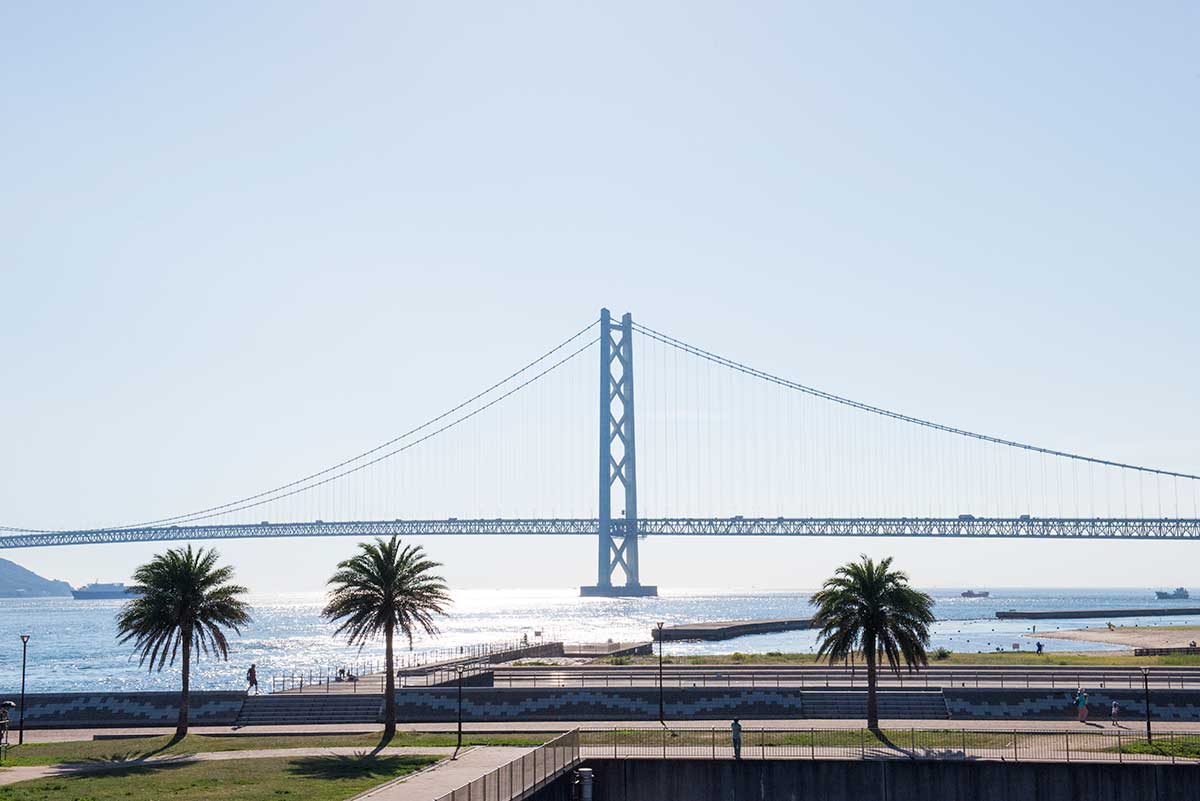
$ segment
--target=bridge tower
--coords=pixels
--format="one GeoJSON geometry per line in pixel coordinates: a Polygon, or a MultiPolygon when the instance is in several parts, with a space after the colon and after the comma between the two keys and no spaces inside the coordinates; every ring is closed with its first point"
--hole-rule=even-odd
{"type": "Polygon", "coordinates": [[[624,597],[657,595],[657,586],[640,584],[638,552],[635,422],[632,319],[629,313],[623,315],[619,326],[612,323],[610,311],[606,308],[601,310],[600,324],[599,447],[598,577],[596,585],[581,587],[580,596],[624,597]],[[623,524],[613,526],[613,486],[618,488],[623,505],[623,524]],[[625,579],[625,585],[613,585],[613,576],[619,566],[625,579]]]}

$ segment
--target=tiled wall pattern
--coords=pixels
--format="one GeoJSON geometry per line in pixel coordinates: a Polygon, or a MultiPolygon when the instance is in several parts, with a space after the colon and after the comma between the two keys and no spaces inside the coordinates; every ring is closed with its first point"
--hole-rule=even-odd
{"type": "MultiPolygon", "coordinates": [[[[998,718],[1020,720],[1074,719],[1078,713],[1073,704],[1074,690],[1052,689],[995,689],[945,688],[943,692],[951,718],[998,718]]],[[[1108,721],[1113,699],[1119,703],[1121,719],[1143,719],[1146,708],[1142,690],[1086,688],[1088,695],[1089,718],[1108,721]]],[[[1151,689],[1151,716],[1158,721],[1200,721],[1200,691],[1151,689]]]]}
{"type": "MultiPolygon", "coordinates": [[[[463,695],[463,720],[479,722],[626,720],[656,720],[660,695],[655,687],[626,688],[465,688],[463,695]]],[[[666,716],[673,721],[706,720],[855,719],[865,717],[865,692],[784,688],[666,688],[663,694],[666,716]]],[[[1073,719],[1072,691],[1049,689],[948,688],[942,691],[884,691],[879,694],[879,712],[884,719],[1004,719],[1008,720],[1073,719]]],[[[317,722],[375,722],[382,707],[379,695],[341,696],[320,694],[257,696],[242,710],[246,697],[243,692],[193,692],[190,719],[194,725],[231,725],[250,722],[301,725],[317,722]]],[[[37,728],[174,725],[177,714],[177,693],[127,693],[29,694],[26,698],[26,725],[37,728]]],[[[397,693],[399,719],[414,722],[454,721],[458,712],[456,688],[403,689],[397,693]]],[[[1200,721],[1200,690],[1158,690],[1150,692],[1154,718],[1165,721],[1200,721]]],[[[1144,716],[1143,694],[1138,690],[1089,688],[1089,712],[1094,720],[1107,721],[1112,700],[1117,699],[1126,722],[1144,716]]]]}
{"type": "MultiPolygon", "coordinates": [[[[28,727],[43,728],[56,728],[118,726],[174,726],[178,715],[178,693],[164,692],[139,693],[91,693],[27,694],[25,702],[25,722],[28,727]]],[[[233,725],[246,695],[242,692],[205,692],[190,693],[189,722],[194,725],[233,725]]],[[[12,716],[15,723],[17,712],[13,709],[12,716]]]]}

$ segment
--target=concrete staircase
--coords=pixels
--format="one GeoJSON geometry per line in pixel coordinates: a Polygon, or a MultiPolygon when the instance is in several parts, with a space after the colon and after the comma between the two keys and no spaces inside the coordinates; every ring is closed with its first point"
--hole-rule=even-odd
{"type": "Polygon", "coordinates": [[[380,719],[384,696],[371,694],[320,693],[302,694],[279,694],[247,697],[238,716],[236,726],[261,725],[357,724],[374,723],[380,719]]]}
{"type": "MultiPolygon", "coordinates": [[[[904,720],[913,719],[946,720],[949,716],[945,699],[941,691],[881,691],[877,694],[879,718],[904,720]]],[[[806,719],[846,719],[865,718],[867,710],[867,693],[862,690],[803,691],[802,696],[802,713],[806,719]]]]}

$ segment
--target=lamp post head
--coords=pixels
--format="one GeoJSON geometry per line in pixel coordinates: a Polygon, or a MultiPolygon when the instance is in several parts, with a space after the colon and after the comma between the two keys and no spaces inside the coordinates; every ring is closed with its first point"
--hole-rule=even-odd
{"type": "Polygon", "coordinates": [[[661,631],[662,630],[664,626],[664,622],[661,621],[656,623],[657,628],[661,631]]]}
{"type": "Polygon", "coordinates": [[[21,634],[20,638],[23,644],[27,644],[30,638],[30,634],[21,634]]]}
{"type": "Polygon", "coordinates": [[[456,665],[455,668],[456,673],[460,676],[462,675],[464,671],[464,667],[461,665],[456,665]]]}

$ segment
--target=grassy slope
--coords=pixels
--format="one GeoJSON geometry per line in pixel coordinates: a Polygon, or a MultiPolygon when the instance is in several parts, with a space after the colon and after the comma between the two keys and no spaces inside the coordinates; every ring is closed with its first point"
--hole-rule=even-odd
{"type": "MultiPolygon", "coordinates": [[[[756,729],[748,725],[743,731],[743,746],[745,750],[765,748],[845,748],[852,749],[881,747],[909,748],[912,744],[919,748],[949,748],[965,746],[969,748],[993,748],[1012,747],[1012,733],[1006,732],[943,730],[883,729],[880,736],[864,729],[811,729],[786,730],[756,729]]],[[[704,730],[621,729],[601,732],[581,732],[581,744],[599,746],[617,744],[621,746],[639,746],[648,748],[689,746],[700,749],[713,746],[727,749],[730,745],[729,728],[722,726],[704,730]]]]}
{"type": "Polygon", "coordinates": [[[161,801],[166,798],[175,801],[284,801],[340,801],[392,778],[410,773],[437,761],[437,757],[419,756],[385,757],[315,757],[241,760],[173,765],[139,765],[88,775],[28,781],[0,788],[0,801],[161,801]]]}
{"type": "MultiPolygon", "coordinates": [[[[241,736],[231,737],[192,735],[172,744],[170,736],[43,743],[29,743],[11,748],[5,758],[5,766],[42,765],[92,761],[122,762],[154,755],[186,754],[202,752],[288,748],[357,747],[369,750],[381,744],[381,734],[353,735],[330,734],[313,736],[241,736]]],[[[553,735],[464,735],[464,745],[540,745],[553,735]]],[[[455,733],[413,734],[401,732],[385,746],[455,746],[455,733]]]]}
{"type": "MultiPolygon", "coordinates": [[[[1151,754],[1163,756],[1173,756],[1177,758],[1200,759],[1200,736],[1187,736],[1171,735],[1165,739],[1161,736],[1149,742],[1143,739],[1123,743],[1120,749],[1122,753],[1143,754],[1151,754]]],[[[1110,748],[1109,751],[1116,752],[1117,748],[1110,748]]]]}

